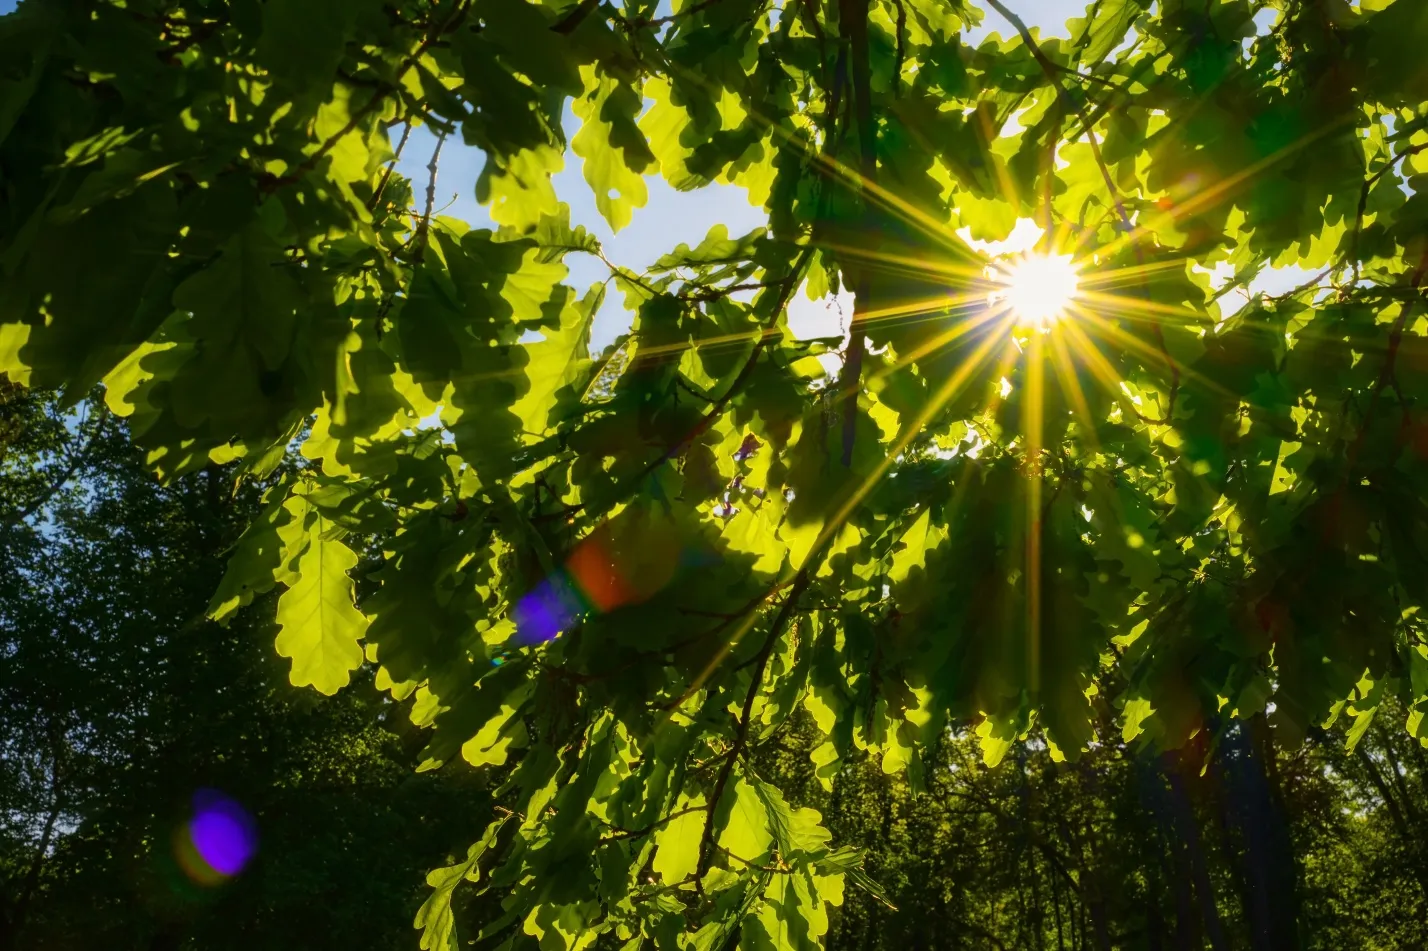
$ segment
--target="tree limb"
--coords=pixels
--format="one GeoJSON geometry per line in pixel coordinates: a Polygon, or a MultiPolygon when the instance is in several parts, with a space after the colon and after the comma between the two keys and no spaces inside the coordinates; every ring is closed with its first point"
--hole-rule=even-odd
{"type": "Polygon", "coordinates": [[[817,562],[812,558],[796,576],[789,593],[782,603],[771,624],[769,632],[756,658],[750,686],[744,699],[734,742],[725,757],[706,808],[707,814],[701,838],[695,881],[696,889],[702,893],[702,883],[713,857],[713,830],[716,812],[736,761],[747,746],[754,702],[761,689],[765,671],[773,650],[799,599],[811,582],[811,570],[817,562]]]}
{"type": "MultiPolygon", "coordinates": [[[[877,175],[876,138],[871,99],[871,72],[868,36],[868,0],[839,0],[839,29],[846,33],[849,41],[854,105],[859,140],[862,204],[865,232],[872,235],[870,193],[875,188],[877,175]]],[[[855,439],[857,406],[865,347],[863,325],[870,307],[871,277],[869,266],[864,262],[855,271],[854,312],[849,331],[849,342],[840,381],[842,426],[842,462],[845,468],[851,466],[855,439]]]]}
{"type": "Polygon", "coordinates": [[[1403,159],[1428,149],[1428,141],[1405,149],[1392,157],[1388,164],[1364,180],[1357,205],[1355,224],[1350,246],[1354,283],[1357,284],[1360,277],[1359,245],[1367,203],[1372,186],[1397,167],[1403,159]]]}

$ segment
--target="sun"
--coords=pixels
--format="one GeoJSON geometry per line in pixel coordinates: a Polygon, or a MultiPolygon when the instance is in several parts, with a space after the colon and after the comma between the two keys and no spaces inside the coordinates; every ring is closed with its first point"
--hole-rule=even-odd
{"type": "Polygon", "coordinates": [[[1069,255],[1028,254],[1000,267],[993,279],[1001,286],[990,297],[992,302],[1005,307],[1015,321],[1022,326],[1045,329],[1063,317],[1077,296],[1079,284],[1077,270],[1069,255]]]}

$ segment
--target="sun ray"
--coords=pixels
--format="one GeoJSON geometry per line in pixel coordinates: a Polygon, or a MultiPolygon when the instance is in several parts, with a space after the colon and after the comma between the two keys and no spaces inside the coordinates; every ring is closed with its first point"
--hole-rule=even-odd
{"type": "Polygon", "coordinates": [[[872,489],[912,441],[956,394],[961,391],[992,349],[1008,332],[1004,326],[999,333],[991,335],[951,373],[942,386],[910,424],[905,426],[880,463],[856,488],[834,516],[825,525],[810,551],[815,552],[841,525],[872,489]]]}
{"type": "Polygon", "coordinates": [[[1042,445],[1044,433],[1044,333],[1031,333],[1026,356],[1026,391],[1022,402],[1023,430],[1026,437],[1024,472],[1026,483],[1025,540],[1025,562],[1027,597],[1027,627],[1028,687],[1033,698],[1039,694],[1040,631],[1041,623],[1041,547],[1042,445]]]}
{"type": "Polygon", "coordinates": [[[948,261],[939,261],[913,257],[863,246],[853,246],[830,241],[820,242],[819,248],[838,252],[847,259],[891,265],[890,270],[895,269],[908,275],[927,276],[938,279],[963,278],[975,283],[984,283],[985,262],[980,260],[973,264],[964,265],[948,261]]]}
{"type": "MultiPolygon", "coordinates": [[[[1084,315],[1083,325],[1091,324],[1114,342],[1133,350],[1142,356],[1159,363],[1166,363],[1166,355],[1158,348],[1116,326],[1109,320],[1088,310],[1084,315]]],[[[1185,379],[1192,380],[1218,395],[1234,399],[1234,394],[1224,386],[1192,368],[1182,365],[1177,365],[1180,375],[1185,379]]]]}
{"type": "Polygon", "coordinates": [[[1115,312],[1119,315],[1129,316],[1136,314],[1154,315],[1147,318],[1162,317],[1180,318],[1187,323],[1191,321],[1204,325],[1209,322],[1207,315],[1188,307],[1181,307],[1124,295],[1094,291],[1086,291],[1081,296],[1083,302],[1088,305],[1099,305],[1101,309],[1115,312]]]}
{"type": "MultiPolygon", "coordinates": [[[[904,428],[877,467],[857,485],[832,518],[826,521],[799,570],[805,571],[833,533],[837,531],[913,440],[950,399],[960,391],[981,365],[988,353],[1006,332],[992,335],[954,371],[913,422],[904,428]]],[[[668,717],[686,700],[701,688],[712,674],[757,622],[759,615],[757,611],[750,611],[683,693],[680,701],[667,711],[668,717]]]]}
{"type": "Polygon", "coordinates": [[[1070,403],[1074,414],[1078,414],[1085,428],[1084,439],[1094,451],[1099,451],[1099,442],[1096,432],[1096,421],[1092,416],[1089,405],[1075,370],[1065,335],[1059,333],[1051,335],[1052,351],[1052,367],[1062,392],[1066,394],[1070,403]]]}
{"type": "Polygon", "coordinates": [[[1081,277],[1082,288],[1093,289],[1127,283],[1140,282],[1147,276],[1168,271],[1182,271],[1185,266],[1185,258],[1170,259],[1112,267],[1106,267],[1090,270],[1081,277]]]}
{"type": "Polygon", "coordinates": [[[871,310],[866,313],[860,322],[864,327],[869,324],[929,315],[934,319],[941,316],[948,307],[955,308],[985,302],[985,294],[968,293],[950,296],[945,295],[929,297],[871,310]]]}
{"type": "Polygon", "coordinates": [[[989,324],[1005,316],[1005,312],[987,306],[982,315],[957,322],[952,327],[906,354],[899,354],[896,362],[878,371],[871,379],[878,380],[904,369],[957,339],[989,324]]]}
{"type": "Polygon", "coordinates": [[[1112,394],[1121,404],[1126,415],[1131,418],[1139,417],[1139,411],[1121,386],[1122,378],[1083,329],[1075,321],[1068,321],[1059,328],[1069,338],[1068,343],[1086,363],[1087,367],[1108,392],[1112,394]]]}

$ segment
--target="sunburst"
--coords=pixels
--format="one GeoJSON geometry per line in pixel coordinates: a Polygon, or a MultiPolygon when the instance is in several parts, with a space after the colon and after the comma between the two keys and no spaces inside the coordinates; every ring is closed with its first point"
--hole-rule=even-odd
{"type": "Polygon", "coordinates": [[[989,296],[989,302],[1004,309],[1016,323],[1024,327],[1045,330],[1066,316],[1078,298],[1079,278],[1077,267],[1070,255],[1030,253],[994,267],[990,275],[997,287],[989,296]]]}

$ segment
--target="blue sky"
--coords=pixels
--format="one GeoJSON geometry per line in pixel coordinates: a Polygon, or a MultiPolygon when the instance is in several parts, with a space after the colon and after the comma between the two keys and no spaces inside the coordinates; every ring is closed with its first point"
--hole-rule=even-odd
{"type": "MultiPolygon", "coordinates": [[[[600,239],[607,257],[616,264],[640,270],[680,243],[697,244],[715,224],[725,224],[731,234],[742,234],[767,222],[763,209],[750,206],[742,188],[717,184],[689,192],[677,192],[656,175],[647,176],[648,202],[636,211],[631,225],[614,234],[595,208],[593,194],[581,176],[579,158],[569,152],[564,170],[555,177],[556,194],[571,207],[572,222],[586,227],[600,239]]],[[[443,147],[438,174],[438,207],[478,228],[494,227],[484,209],[475,202],[475,183],[485,161],[481,152],[452,140],[443,147]]],[[[852,310],[851,294],[813,302],[800,293],[790,305],[788,322],[798,336],[842,335],[852,310]]],[[[1069,37],[1066,20],[1084,15],[1087,0],[1008,0],[1008,6],[1044,37],[1069,37]]],[[[428,130],[414,129],[398,168],[423,190],[428,175],[425,167],[436,141],[428,130]]],[[[611,294],[596,321],[591,340],[597,350],[628,328],[630,317],[611,294]]],[[[608,278],[606,265],[586,255],[571,255],[565,260],[571,272],[569,282],[582,292],[590,284],[608,278]]],[[[1252,286],[1254,290],[1278,294],[1302,283],[1308,274],[1295,268],[1264,272],[1252,286]]],[[[990,245],[974,242],[991,254],[1030,250],[1041,230],[1028,220],[1007,241],[990,245]]],[[[991,33],[1010,37],[1015,28],[989,7],[982,24],[964,34],[975,45],[991,33]]],[[[1266,31],[1275,15],[1272,10],[1261,14],[1260,31],[1266,31]]],[[[567,113],[567,127],[573,131],[573,118],[567,113]]],[[[667,13],[669,0],[662,0],[661,11],[667,13]]]]}
{"type": "MultiPolygon", "coordinates": [[[[742,234],[766,222],[762,208],[751,207],[742,188],[717,184],[689,192],[676,192],[657,175],[647,177],[649,197],[645,207],[636,211],[632,224],[615,235],[595,208],[593,195],[581,176],[578,158],[571,153],[555,182],[558,196],[570,205],[573,222],[584,226],[600,238],[607,257],[621,265],[640,270],[679,243],[696,244],[714,224],[724,223],[732,234],[742,234]]],[[[437,206],[444,214],[463,219],[475,228],[492,227],[484,208],[475,202],[475,183],[486,159],[479,151],[452,139],[442,150],[437,187],[437,206]]],[[[1087,0],[1009,0],[1008,5],[1044,36],[1068,36],[1065,20],[1084,14],[1087,0]]],[[[791,308],[790,323],[799,335],[822,335],[840,332],[850,309],[851,300],[812,302],[800,295],[791,308]]],[[[427,179],[426,165],[436,141],[425,128],[414,129],[398,168],[422,190],[427,179]]],[[[585,255],[572,255],[566,261],[571,270],[569,281],[580,290],[609,276],[604,264],[585,255]]],[[[624,330],[629,319],[612,296],[597,320],[594,344],[599,347],[624,330]]],[[[994,11],[989,10],[982,25],[966,34],[969,42],[976,43],[992,32],[1008,37],[1013,28],[994,11]]],[[[1293,287],[1303,279],[1295,268],[1280,273],[1264,275],[1255,288],[1275,292],[1293,287]]],[[[1036,231],[1024,228],[1013,235],[1013,245],[990,250],[1018,250],[1034,241],[1036,231]]],[[[0,0],[0,14],[14,10],[17,0],[0,0]]],[[[662,0],[661,9],[666,13],[669,0],[662,0]]]]}
{"type": "MultiPolygon", "coordinates": [[[[742,188],[717,184],[689,192],[677,192],[655,174],[646,178],[650,198],[629,226],[614,234],[595,208],[593,194],[581,176],[578,156],[568,153],[565,168],[554,178],[557,195],[571,207],[572,222],[583,225],[600,239],[607,258],[620,265],[640,270],[680,243],[697,244],[715,224],[725,224],[731,234],[741,234],[766,223],[764,209],[751,207],[742,188]]],[[[486,160],[480,151],[452,140],[444,145],[439,165],[437,207],[477,228],[494,227],[482,206],[475,202],[475,182],[486,160]]],[[[801,336],[840,334],[851,311],[851,298],[814,302],[800,294],[790,306],[790,325],[801,336]]],[[[1084,13],[1086,0],[1013,0],[1010,5],[1029,25],[1040,27],[1043,36],[1068,36],[1064,21],[1084,13]]],[[[398,167],[422,190],[429,174],[426,169],[436,138],[424,128],[414,129],[398,167]]],[[[627,328],[630,317],[612,295],[597,318],[592,342],[598,349],[627,328]]],[[[609,275],[604,263],[584,255],[571,255],[565,260],[571,271],[569,281],[579,290],[609,275]]],[[[975,44],[991,32],[1009,36],[1013,29],[994,12],[989,12],[982,25],[966,35],[975,44]]]]}
{"type": "MultiPolygon", "coordinates": [[[[582,224],[600,238],[607,257],[621,265],[640,270],[681,242],[693,245],[702,240],[712,226],[723,222],[732,234],[742,234],[767,222],[763,209],[750,206],[744,190],[720,184],[689,192],[676,192],[657,175],[647,177],[648,202],[636,212],[632,223],[615,235],[595,208],[593,195],[581,176],[578,157],[568,154],[565,168],[556,178],[557,195],[571,207],[573,223],[582,224]]],[[[483,207],[475,202],[475,183],[485,161],[482,153],[455,140],[445,143],[439,166],[437,207],[447,215],[463,219],[475,228],[493,227],[483,207]]],[[[839,333],[852,300],[813,302],[800,295],[791,308],[790,319],[795,332],[805,336],[839,333]]],[[[1011,5],[1028,24],[1040,27],[1043,35],[1066,35],[1065,19],[1083,14],[1086,0],[1011,0],[1011,5]]],[[[422,191],[427,180],[426,166],[436,138],[423,127],[414,130],[398,168],[422,191]]],[[[594,344],[598,349],[626,329],[629,318],[612,295],[596,322],[594,344]]],[[[571,282],[579,290],[609,275],[600,261],[580,254],[567,257],[571,282]]],[[[981,26],[968,34],[969,41],[978,42],[991,31],[1009,35],[1011,28],[992,11],[981,26]]],[[[12,12],[18,0],[0,0],[0,14],[12,12]]],[[[668,12],[669,0],[661,0],[661,14],[668,12]]]]}

